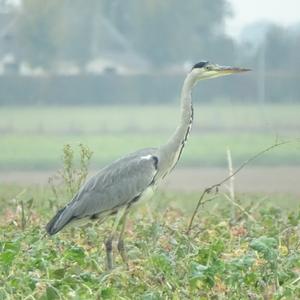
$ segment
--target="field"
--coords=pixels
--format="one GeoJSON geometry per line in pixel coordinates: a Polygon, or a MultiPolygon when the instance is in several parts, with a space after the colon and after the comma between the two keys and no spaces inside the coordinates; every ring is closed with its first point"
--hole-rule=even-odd
{"type": "MultiPolygon", "coordinates": [[[[179,113],[177,106],[171,107],[162,106],[128,107],[117,106],[113,107],[48,107],[0,108],[0,130],[1,134],[0,145],[1,152],[0,159],[0,170],[35,170],[56,169],[59,165],[62,148],[64,144],[76,145],[82,143],[88,146],[94,153],[92,163],[92,167],[97,169],[101,166],[118,157],[142,147],[158,146],[168,138],[176,126],[179,113]]],[[[226,150],[228,146],[231,150],[233,158],[236,163],[240,163],[255,153],[275,142],[276,139],[294,139],[299,138],[300,121],[299,122],[300,105],[293,104],[287,105],[239,105],[227,103],[219,104],[195,106],[195,120],[191,136],[180,163],[181,166],[226,166],[226,150]]],[[[299,143],[294,143],[272,152],[255,163],[266,165],[291,165],[300,164],[299,143]]]]}
{"type": "MultiPolygon", "coordinates": [[[[299,299],[300,293],[299,206],[293,197],[283,197],[277,196],[267,198],[263,195],[236,195],[240,207],[233,216],[233,207],[223,194],[202,207],[196,219],[190,235],[186,234],[187,224],[199,196],[195,194],[165,193],[156,195],[148,209],[143,206],[137,207],[130,216],[126,236],[126,245],[130,259],[128,271],[116,255],[116,268],[110,273],[105,270],[105,254],[103,240],[112,224],[107,222],[100,226],[95,225],[75,230],[68,229],[56,236],[50,238],[44,236],[43,226],[55,212],[57,203],[53,202],[54,196],[49,189],[39,187],[23,188],[15,186],[1,186],[0,279],[0,299],[299,299]],[[280,207],[274,203],[286,204],[289,208],[280,207]]],[[[61,202],[66,201],[66,195],[62,194],[61,202]]]]}
{"type": "MultiPolygon", "coordinates": [[[[0,299],[156,299],[300,299],[300,243],[299,224],[300,220],[299,189],[287,189],[282,193],[277,193],[278,181],[275,188],[258,193],[245,188],[245,194],[236,186],[237,193],[232,196],[224,186],[219,192],[207,195],[206,199],[214,198],[202,205],[194,221],[191,232],[187,234],[187,226],[200,195],[199,191],[207,185],[215,183],[215,178],[209,176],[209,170],[217,170],[227,165],[226,148],[230,148],[235,166],[277,140],[291,140],[295,142],[270,152],[255,162],[253,185],[271,185],[271,175],[276,169],[275,180],[284,180],[295,186],[298,182],[299,151],[300,105],[239,105],[222,103],[195,107],[195,125],[179,167],[181,178],[177,178],[158,192],[148,205],[138,205],[131,213],[126,232],[126,246],[129,258],[129,270],[124,266],[116,250],[115,268],[109,273],[105,267],[105,252],[103,242],[112,225],[112,219],[100,225],[96,224],[86,227],[69,228],[52,237],[45,236],[44,226],[57,210],[71,198],[67,183],[55,182],[56,194],[50,184],[32,184],[32,179],[20,180],[19,184],[0,183],[0,299]],[[198,184],[198,167],[204,167],[203,182],[198,184]],[[185,193],[179,186],[186,186],[185,193]],[[189,173],[183,173],[189,168],[189,173]]],[[[25,176],[44,174],[44,178],[62,166],[62,149],[65,144],[71,144],[77,154],[79,142],[86,145],[94,152],[91,161],[91,169],[96,169],[109,161],[137,148],[158,145],[168,137],[174,128],[178,114],[178,107],[153,106],[139,107],[58,107],[0,108],[0,180],[12,172],[24,172],[25,176]]],[[[243,174],[236,177],[236,185],[242,184],[243,174]]]]}

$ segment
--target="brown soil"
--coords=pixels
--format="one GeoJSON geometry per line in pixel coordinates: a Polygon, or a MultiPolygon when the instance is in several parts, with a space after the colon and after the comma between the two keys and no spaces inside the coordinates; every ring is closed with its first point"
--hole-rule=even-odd
{"type": "MultiPolygon", "coordinates": [[[[287,193],[300,195],[300,167],[285,166],[275,167],[247,167],[243,170],[235,177],[234,182],[235,190],[239,192],[251,192],[274,193],[287,193]]],[[[202,189],[220,181],[228,175],[228,171],[226,169],[218,168],[177,168],[167,179],[163,185],[163,188],[168,190],[189,192],[202,190],[202,189]]],[[[42,172],[33,171],[25,172],[8,172],[0,171],[0,183],[15,183],[24,185],[33,184],[47,184],[49,178],[54,172],[42,172]]]]}

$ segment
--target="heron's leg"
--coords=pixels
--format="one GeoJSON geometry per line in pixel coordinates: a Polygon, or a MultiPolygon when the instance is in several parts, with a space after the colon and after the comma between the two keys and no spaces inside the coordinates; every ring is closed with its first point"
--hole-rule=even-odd
{"type": "Polygon", "coordinates": [[[122,225],[120,233],[117,247],[123,261],[127,266],[128,268],[128,261],[127,254],[125,249],[123,236],[125,231],[126,226],[127,218],[129,212],[129,208],[128,206],[124,213],[122,220],[122,225]]]}
{"type": "Polygon", "coordinates": [[[110,236],[105,242],[106,251],[107,263],[107,269],[110,270],[113,268],[113,264],[112,247],[112,242],[113,238],[110,236]]]}
{"type": "Polygon", "coordinates": [[[116,231],[122,217],[126,211],[126,207],[121,209],[117,212],[117,215],[114,222],[112,230],[108,238],[105,242],[106,253],[107,259],[107,266],[108,270],[111,270],[113,267],[113,259],[112,246],[113,240],[115,236],[116,231]]]}

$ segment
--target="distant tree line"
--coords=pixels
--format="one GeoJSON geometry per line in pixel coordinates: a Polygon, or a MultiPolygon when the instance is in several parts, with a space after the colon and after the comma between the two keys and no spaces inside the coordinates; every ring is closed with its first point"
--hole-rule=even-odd
{"type": "MultiPolygon", "coordinates": [[[[292,30],[273,25],[269,27],[264,39],[258,42],[238,43],[224,33],[225,21],[232,15],[231,8],[226,0],[191,0],[187,1],[177,0],[125,0],[53,0],[49,1],[33,0],[23,0],[21,8],[15,11],[16,21],[13,28],[15,43],[14,52],[18,59],[28,62],[33,66],[40,66],[50,71],[56,68],[56,63],[60,61],[71,61],[80,66],[84,66],[91,60],[99,56],[104,49],[109,52],[117,49],[122,53],[124,45],[147,60],[151,66],[153,82],[155,81],[155,74],[160,74],[161,70],[171,69],[175,66],[182,66],[187,62],[195,62],[201,59],[205,59],[223,64],[241,65],[254,69],[251,85],[256,87],[254,93],[252,88],[251,98],[259,94],[272,101],[283,101],[287,100],[300,101],[300,89],[299,85],[300,75],[300,30],[296,28],[292,30]],[[118,37],[123,43],[115,43],[112,35],[118,37]],[[102,24],[110,24],[110,33],[102,24]],[[265,83],[260,86],[260,80],[265,83]]],[[[234,87],[235,91],[230,97],[238,97],[250,87],[242,80],[239,87],[234,87]]],[[[137,88],[138,84],[143,87],[142,80],[135,77],[119,82],[132,82],[129,87],[137,88]]],[[[0,103],[8,102],[3,90],[0,103]]],[[[165,101],[171,101],[172,95],[167,93],[165,101]]],[[[145,86],[141,93],[150,93],[145,86]]],[[[167,80],[176,83],[170,76],[167,80]]],[[[130,101],[130,95],[126,95],[126,99],[130,101]]],[[[64,101],[63,93],[60,101],[64,101]]],[[[104,94],[102,99],[107,99],[104,94]]]]}
{"type": "Polygon", "coordinates": [[[99,30],[99,19],[105,18],[123,35],[134,50],[151,61],[155,65],[167,65],[173,63],[183,62],[187,60],[194,61],[202,57],[212,58],[220,56],[226,61],[232,61],[235,56],[235,47],[233,41],[224,35],[224,23],[230,12],[230,8],[225,0],[191,0],[187,1],[177,0],[148,0],[144,1],[136,0],[82,0],[53,0],[49,1],[31,0],[23,0],[22,9],[18,12],[17,33],[17,39],[20,43],[19,53],[34,65],[43,65],[48,66],[58,59],[66,59],[81,62],[87,61],[97,54],[94,48],[96,42],[100,49],[106,41],[106,32],[99,30]]]}

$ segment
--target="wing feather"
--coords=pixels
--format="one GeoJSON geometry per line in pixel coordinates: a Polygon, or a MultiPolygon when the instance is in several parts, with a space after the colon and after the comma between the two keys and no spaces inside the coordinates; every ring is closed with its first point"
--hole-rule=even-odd
{"type": "Polygon", "coordinates": [[[114,162],[101,170],[87,181],[81,188],[70,203],[61,211],[59,216],[55,216],[48,224],[52,223],[50,228],[46,227],[47,231],[52,235],[60,230],[73,219],[80,219],[86,217],[90,217],[94,215],[116,210],[120,207],[128,204],[137,197],[153,183],[157,170],[157,158],[155,149],[147,149],[134,153],[114,162]],[[55,223],[52,221],[56,217],[55,223]]]}

